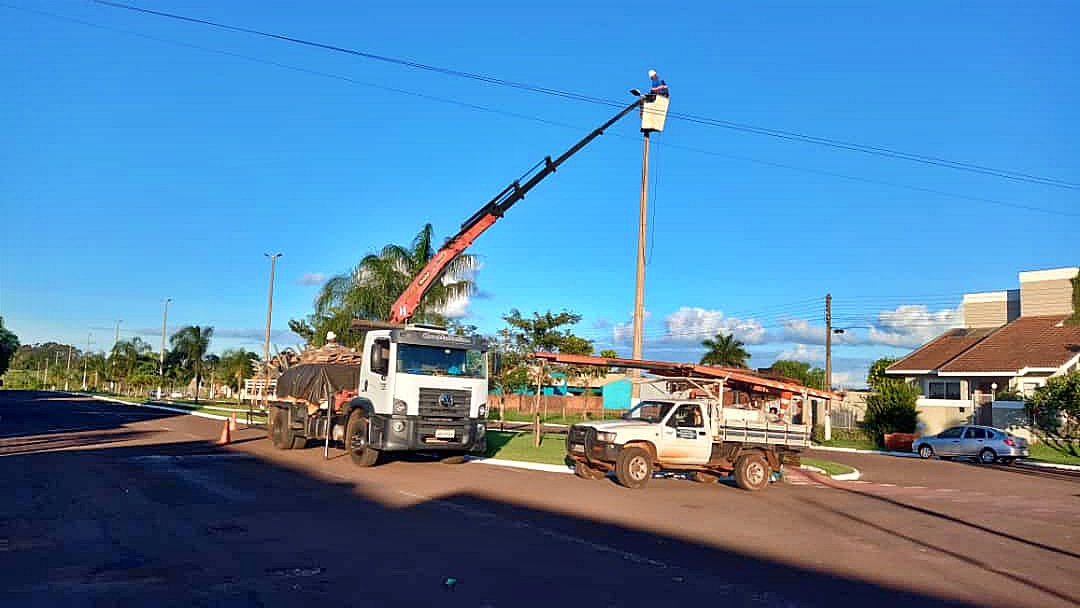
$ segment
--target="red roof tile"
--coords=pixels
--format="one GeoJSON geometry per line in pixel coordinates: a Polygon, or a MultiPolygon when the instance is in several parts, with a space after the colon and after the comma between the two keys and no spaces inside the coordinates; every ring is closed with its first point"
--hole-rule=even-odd
{"type": "Polygon", "coordinates": [[[985,328],[965,329],[959,328],[949,330],[889,367],[886,371],[890,373],[911,372],[924,372],[937,369],[978,343],[989,335],[993,333],[995,328],[985,328]]]}
{"type": "Polygon", "coordinates": [[[1061,323],[1067,316],[1022,317],[1006,325],[973,347],[938,368],[942,372],[1015,372],[1025,368],[1058,368],[1080,355],[1080,327],[1068,327],[1061,323]]]}

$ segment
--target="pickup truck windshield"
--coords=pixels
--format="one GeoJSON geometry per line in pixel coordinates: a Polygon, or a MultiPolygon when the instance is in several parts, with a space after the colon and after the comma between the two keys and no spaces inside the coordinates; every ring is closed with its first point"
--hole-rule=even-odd
{"type": "Polygon", "coordinates": [[[399,344],[397,348],[397,373],[403,373],[421,375],[481,378],[486,376],[486,360],[485,353],[479,350],[468,350],[409,344],[399,344]]]}
{"type": "Polygon", "coordinates": [[[628,420],[641,421],[651,423],[658,423],[663,420],[674,405],[672,402],[654,401],[643,401],[624,415],[623,419],[628,420]]]}

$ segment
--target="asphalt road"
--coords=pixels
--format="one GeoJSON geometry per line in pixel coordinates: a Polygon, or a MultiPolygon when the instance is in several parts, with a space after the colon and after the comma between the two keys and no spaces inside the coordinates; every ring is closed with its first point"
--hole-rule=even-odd
{"type": "Polygon", "coordinates": [[[324,462],[321,449],[274,451],[260,430],[241,430],[226,449],[214,445],[222,423],[201,418],[50,394],[0,390],[0,606],[288,606],[333,605],[474,606],[693,606],[1075,606],[1080,600],[1080,483],[953,463],[828,454],[864,469],[863,484],[799,476],[753,495],[727,485],[658,478],[641,491],[626,490],[609,481],[583,481],[572,476],[472,464],[446,465],[415,458],[394,460],[371,469],[357,469],[336,451],[324,462]]]}

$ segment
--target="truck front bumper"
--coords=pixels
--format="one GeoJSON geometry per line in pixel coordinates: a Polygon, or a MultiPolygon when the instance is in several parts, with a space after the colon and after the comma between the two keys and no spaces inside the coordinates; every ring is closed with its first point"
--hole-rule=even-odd
{"type": "Polygon", "coordinates": [[[486,449],[486,422],[481,419],[434,420],[417,416],[392,416],[376,414],[370,417],[370,434],[369,443],[372,448],[382,451],[427,451],[482,452],[486,449]]]}
{"type": "Polygon", "coordinates": [[[573,426],[568,433],[566,443],[567,454],[571,459],[583,461],[592,464],[610,464],[616,462],[622,449],[622,445],[597,441],[595,428],[573,426]]]}

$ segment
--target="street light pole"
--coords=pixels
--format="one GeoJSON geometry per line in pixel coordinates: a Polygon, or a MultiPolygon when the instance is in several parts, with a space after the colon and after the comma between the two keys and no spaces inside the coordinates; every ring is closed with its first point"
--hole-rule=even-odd
{"type": "Polygon", "coordinates": [[[165,298],[163,302],[163,318],[161,334],[161,343],[159,357],[159,385],[156,398],[161,399],[164,379],[164,366],[165,346],[168,304],[173,300],[170,298],[165,298]]]}
{"type": "Polygon", "coordinates": [[[88,332],[87,349],[83,356],[84,362],[84,369],[82,382],[82,386],[81,390],[86,391],[87,389],[87,372],[88,356],[90,352],[90,347],[92,340],[92,332],[88,332]]]}
{"type": "Polygon", "coordinates": [[[71,362],[72,352],[73,346],[69,344],[69,351],[67,359],[67,368],[65,376],[65,381],[64,390],[67,391],[69,390],[69,382],[71,362]]]}
{"type": "Polygon", "coordinates": [[[264,381],[262,389],[262,409],[265,411],[267,407],[267,391],[269,386],[270,374],[270,358],[269,354],[272,316],[272,309],[273,293],[276,259],[284,254],[279,253],[273,254],[265,253],[264,255],[270,259],[271,263],[269,282],[268,305],[265,331],[264,342],[264,356],[263,361],[264,377],[264,381]]]}

